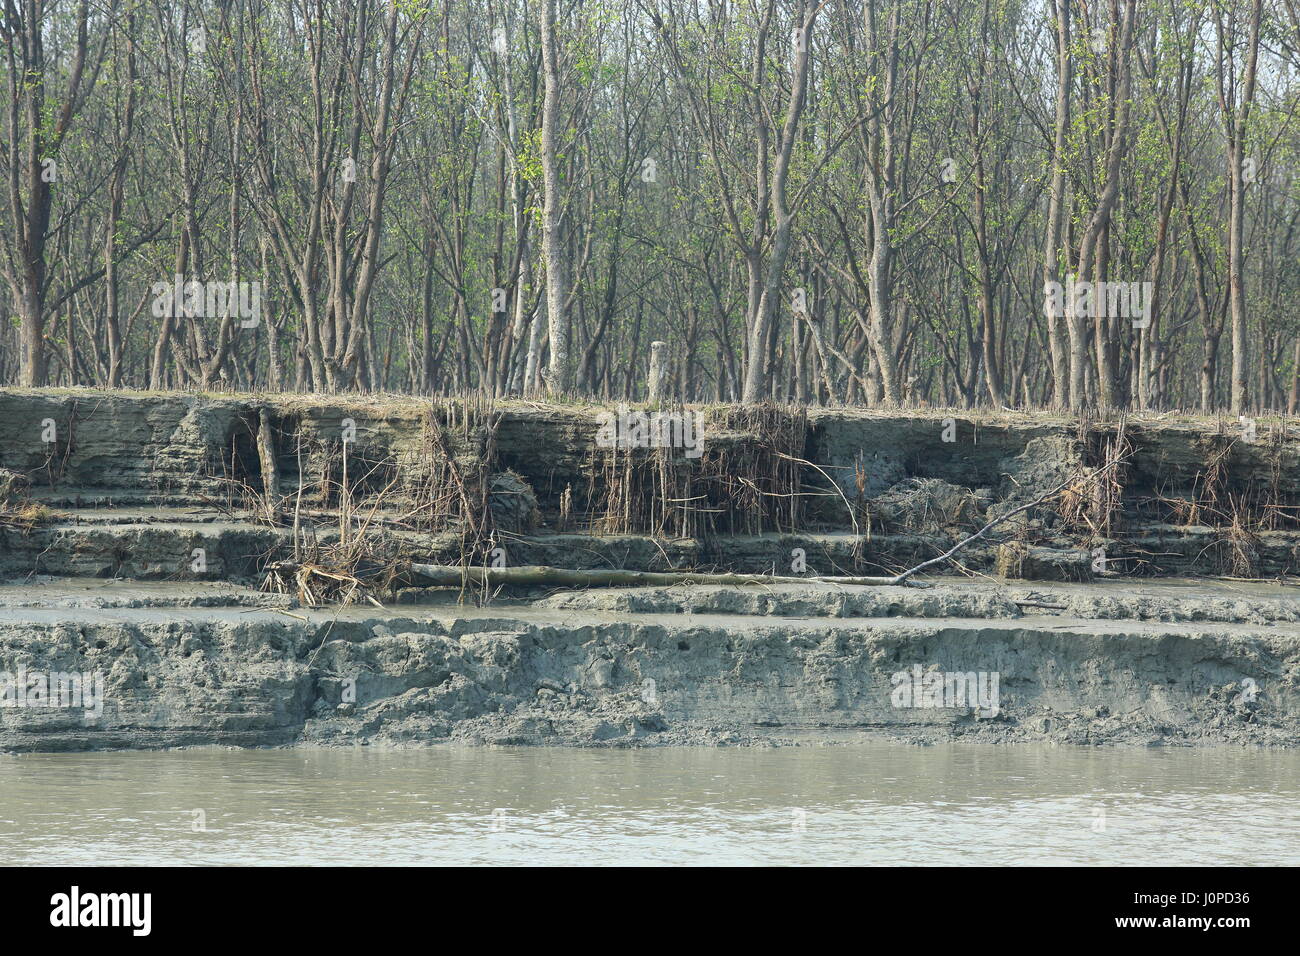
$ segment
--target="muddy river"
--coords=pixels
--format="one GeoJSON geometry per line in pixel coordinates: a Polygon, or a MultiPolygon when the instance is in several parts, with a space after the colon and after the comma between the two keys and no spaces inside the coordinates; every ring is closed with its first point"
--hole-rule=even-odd
{"type": "Polygon", "coordinates": [[[1300,864],[1300,752],[1233,749],[1091,749],[1043,746],[914,746],[881,743],[862,746],[608,751],[539,748],[216,750],[0,756],[0,857],[8,864],[792,864],[1300,864]]]}

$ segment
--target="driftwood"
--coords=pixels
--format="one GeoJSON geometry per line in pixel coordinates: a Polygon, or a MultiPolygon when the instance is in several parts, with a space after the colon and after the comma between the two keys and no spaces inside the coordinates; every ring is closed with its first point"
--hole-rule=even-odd
{"type": "Polygon", "coordinates": [[[1082,478],[1072,477],[1045,494],[998,517],[942,554],[893,576],[845,577],[811,576],[803,577],[731,573],[649,572],[614,569],[579,570],[533,565],[497,568],[468,566],[464,567],[412,563],[409,567],[410,576],[426,586],[462,586],[468,583],[491,586],[504,585],[580,587],[641,586],[670,586],[680,584],[718,585],[759,585],[812,582],[864,586],[927,586],[910,580],[919,572],[946,562],[961,550],[984,536],[987,532],[1011,518],[1047,501],[1074,483],[1091,481],[1120,464],[1117,458],[1082,478]]]}

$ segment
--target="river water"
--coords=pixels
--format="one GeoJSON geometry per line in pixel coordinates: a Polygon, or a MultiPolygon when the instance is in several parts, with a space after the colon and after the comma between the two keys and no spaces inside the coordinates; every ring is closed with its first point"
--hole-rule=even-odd
{"type": "Polygon", "coordinates": [[[143,752],[0,757],[0,857],[6,864],[832,864],[1300,864],[1300,753],[1268,751],[1079,749],[1042,746],[912,746],[882,743],[850,747],[612,751],[556,749],[308,750],[143,752]]]}

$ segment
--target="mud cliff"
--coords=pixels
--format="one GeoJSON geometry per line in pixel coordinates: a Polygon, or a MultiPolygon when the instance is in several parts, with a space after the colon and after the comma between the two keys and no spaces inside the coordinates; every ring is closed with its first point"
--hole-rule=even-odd
{"type": "Polygon", "coordinates": [[[1132,576],[1210,574],[1277,578],[1300,569],[1300,425],[1276,421],[1239,423],[1162,417],[1089,423],[1040,415],[964,416],[958,413],[700,408],[704,454],[692,459],[673,449],[611,450],[597,444],[603,407],[351,397],[158,395],[114,392],[0,390],[0,472],[51,513],[39,523],[0,523],[0,573],[250,581],[289,540],[290,518],[323,538],[335,533],[342,488],[353,508],[387,525],[395,553],[413,560],[456,563],[504,547],[511,563],[654,570],[680,568],[788,572],[796,547],[818,573],[879,573],[917,563],[1061,482],[1111,463],[1104,482],[1085,483],[1009,522],[962,557],[965,567],[1016,577],[1087,579],[1103,553],[1105,570],[1132,576]],[[266,498],[290,502],[272,523],[260,519],[266,498]],[[490,499],[491,529],[474,511],[490,499]],[[191,560],[196,547],[207,555],[201,566],[191,560]]]}
{"type": "Polygon", "coordinates": [[[1300,713],[1296,684],[1300,605],[1290,581],[1300,563],[1300,428],[1282,421],[1222,422],[1167,417],[1089,422],[1037,416],[720,407],[663,412],[698,414],[704,441],[698,458],[672,448],[612,449],[598,441],[606,407],[351,397],[219,396],[0,390],[0,675],[80,673],[103,677],[102,709],[0,705],[0,750],[36,750],[207,745],[529,743],[603,746],[838,742],[867,735],[932,740],[1294,745],[1300,713]],[[808,584],[723,589],[707,586],[579,591],[421,589],[392,574],[367,590],[267,593],[275,569],[356,553],[388,572],[412,562],[771,573],[804,576],[890,573],[934,556],[999,516],[1016,515],[960,554],[944,579],[923,590],[808,584]],[[997,706],[920,689],[996,675],[997,706]]]}
{"type": "Polygon", "coordinates": [[[1032,588],[942,583],[924,591],[800,586],[742,591],[706,587],[570,593],[476,610],[451,603],[392,609],[294,610],[266,608],[262,597],[214,586],[71,585],[65,582],[31,585],[6,595],[12,606],[0,609],[0,671],[105,673],[103,712],[95,718],[78,709],[0,708],[0,750],[46,750],[203,745],[367,744],[409,746],[443,742],[617,746],[828,743],[874,736],[914,740],[1051,741],[1074,743],[1293,745],[1300,737],[1300,612],[1293,597],[1261,585],[1246,596],[1228,589],[1070,585],[1032,588]],[[896,689],[915,674],[999,675],[996,708],[981,708],[975,699],[916,698],[899,705],[896,689]]]}

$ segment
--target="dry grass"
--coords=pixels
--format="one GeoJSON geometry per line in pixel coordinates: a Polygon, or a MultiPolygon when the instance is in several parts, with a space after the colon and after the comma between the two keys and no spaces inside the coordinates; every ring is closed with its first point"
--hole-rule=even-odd
{"type": "Polygon", "coordinates": [[[382,492],[363,509],[357,509],[345,473],[338,495],[340,501],[336,534],[323,543],[313,528],[309,533],[296,522],[294,530],[294,559],[269,562],[262,586],[265,591],[294,594],[305,606],[316,607],[328,604],[349,605],[363,600],[382,607],[379,597],[393,592],[402,575],[404,562],[396,556],[392,541],[377,517],[385,496],[382,492]]]}
{"type": "Polygon", "coordinates": [[[1231,577],[1244,578],[1255,578],[1259,571],[1259,557],[1260,539],[1253,529],[1251,520],[1246,513],[1246,509],[1234,503],[1231,509],[1231,518],[1226,526],[1220,528],[1217,545],[1218,572],[1231,577]]]}
{"type": "Polygon", "coordinates": [[[25,535],[51,519],[55,513],[43,505],[24,500],[0,500],[0,527],[18,532],[25,535]]]}

